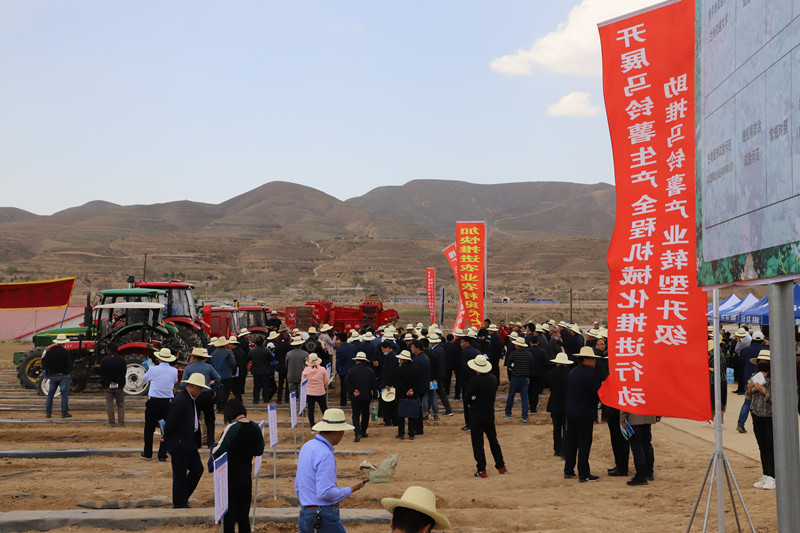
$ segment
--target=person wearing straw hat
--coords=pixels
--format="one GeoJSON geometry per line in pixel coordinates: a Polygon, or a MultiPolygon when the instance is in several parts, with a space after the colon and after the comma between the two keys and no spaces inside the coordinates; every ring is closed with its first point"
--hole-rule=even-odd
{"type": "Polygon", "coordinates": [[[60,388],[61,396],[61,414],[62,418],[69,418],[73,416],[69,413],[68,403],[70,380],[70,375],[73,365],[72,359],[69,353],[63,345],[69,342],[66,334],[58,334],[52,345],[46,349],[42,357],[42,369],[46,377],[50,379],[48,392],[46,400],[46,405],[45,414],[46,418],[51,418],[53,400],[56,390],[60,388]]]}
{"type": "Polygon", "coordinates": [[[546,381],[551,393],[545,410],[550,413],[553,430],[553,445],[554,455],[563,458],[565,457],[565,442],[564,438],[566,425],[566,407],[568,380],[569,374],[573,363],[564,352],[560,352],[550,362],[556,366],[546,374],[546,381]]]}
{"type": "Polygon", "coordinates": [[[307,379],[307,412],[310,425],[314,426],[315,420],[315,404],[319,405],[322,415],[327,409],[327,389],[329,382],[329,378],[326,369],[322,368],[321,364],[322,360],[316,353],[311,353],[305,363],[306,367],[301,374],[301,382],[307,379]]]}
{"type": "Polygon", "coordinates": [[[291,337],[288,329],[285,325],[280,327],[278,332],[272,331],[266,339],[268,341],[274,341],[277,345],[274,351],[274,358],[277,362],[277,372],[278,376],[277,387],[277,398],[276,403],[281,404],[289,401],[288,369],[286,363],[286,359],[289,352],[294,348],[291,344],[291,337]]]}
{"type": "Polygon", "coordinates": [[[247,533],[251,531],[249,518],[252,495],[252,459],[263,454],[265,446],[263,434],[259,425],[247,418],[247,412],[241,400],[232,397],[226,404],[224,410],[225,420],[231,422],[224,430],[217,444],[211,452],[215,460],[227,452],[228,456],[228,509],[223,518],[223,533],[234,533],[235,525],[238,524],[239,533],[247,533]]]}
{"type": "Polygon", "coordinates": [[[379,415],[383,420],[385,426],[392,426],[396,425],[396,411],[397,405],[393,395],[391,400],[386,400],[383,393],[388,388],[392,388],[394,383],[393,378],[395,370],[400,364],[396,356],[400,351],[396,349],[396,345],[390,341],[384,341],[379,346],[378,350],[382,353],[384,360],[380,374],[378,374],[378,387],[382,392],[378,403],[379,409],[379,415]]]}
{"type": "Polygon", "coordinates": [[[356,343],[350,342],[358,337],[351,337],[343,342],[336,348],[335,354],[335,364],[336,372],[339,377],[340,401],[340,406],[347,406],[347,388],[344,384],[349,371],[354,367],[354,359],[358,351],[356,343]]]}
{"type": "Polygon", "coordinates": [[[211,354],[210,363],[220,376],[220,381],[222,385],[222,393],[215,398],[215,402],[217,413],[222,413],[223,407],[231,393],[234,376],[233,372],[237,369],[237,364],[232,349],[239,344],[237,337],[231,335],[228,340],[224,336],[219,338],[215,345],[216,347],[211,354]]]}
{"type": "Polygon", "coordinates": [[[115,419],[114,404],[116,402],[118,414],[118,421],[120,426],[124,426],[125,397],[124,388],[126,382],[127,362],[117,351],[117,345],[112,343],[108,348],[108,353],[101,359],[99,367],[99,371],[101,379],[101,383],[104,393],[108,422],[111,427],[116,427],[117,423],[115,419]]]}
{"type": "Polygon", "coordinates": [[[300,384],[302,380],[302,374],[305,368],[305,362],[310,354],[301,348],[304,344],[304,339],[299,335],[292,337],[291,342],[292,349],[286,355],[287,379],[289,392],[296,392],[299,399],[300,389],[300,384]]]}
{"type": "Polygon", "coordinates": [[[181,388],[185,387],[186,380],[195,373],[201,374],[204,378],[205,382],[208,386],[208,390],[203,390],[200,394],[196,401],[198,411],[202,412],[206,429],[206,446],[209,448],[213,447],[215,431],[214,388],[220,389],[220,377],[216,370],[208,362],[210,356],[205,348],[194,347],[190,353],[190,364],[185,367],[183,373],[183,377],[184,381],[181,381],[181,388]]]}
{"type": "Polygon", "coordinates": [[[772,415],[771,381],[770,362],[770,350],[761,349],[757,357],[751,359],[750,362],[757,365],[759,372],[752,376],[747,383],[747,398],[751,400],[750,409],[753,421],[753,432],[756,438],[759,449],[763,475],[754,485],[754,487],[769,490],[775,490],[776,486],[774,460],[773,424],[772,415]]]}
{"type": "Polygon", "coordinates": [[[446,371],[446,353],[444,348],[441,344],[441,337],[436,333],[431,333],[428,337],[429,347],[429,357],[431,365],[431,387],[428,393],[429,397],[429,404],[433,409],[434,420],[439,420],[439,409],[437,399],[441,400],[443,406],[445,410],[444,416],[453,416],[453,412],[446,394],[442,385],[444,383],[446,371]]]}
{"type": "Polygon", "coordinates": [[[342,388],[346,389],[351,399],[352,419],[355,435],[355,442],[359,442],[363,438],[368,436],[367,431],[370,418],[370,405],[372,400],[378,398],[378,391],[376,375],[372,369],[364,352],[358,352],[353,359],[354,364],[343,381],[342,388]]]}
{"type": "Polygon", "coordinates": [[[465,426],[460,429],[467,432],[470,428],[470,412],[467,406],[467,398],[464,393],[475,373],[468,367],[468,362],[472,360],[480,354],[480,352],[473,343],[477,338],[477,332],[474,328],[470,328],[459,338],[461,350],[461,359],[462,363],[461,372],[462,377],[461,384],[462,401],[464,409],[464,414],[465,426]]]}
{"type": "MultiPolygon", "coordinates": [[[[153,434],[161,419],[165,420],[169,413],[169,408],[174,396],[174,387],[178,380],[178,371],[174,364],[177,359],[168,348],[163,348],[154,354],[156,364],[149,367],[142,378],[143,381],[149,383],[148,395],[149,397],[145,405],[144,440],[144,450],[138,455],[145,460],[152,460],[153,434]]],[[[164,441],[161,440],[157,454],[159,462],[166,462],[167,456],[167,451],[164,441]]]]}
{"type": "Polygon", "coordinates": [[[466,364],[474,375],[464,392],[466,408],[470,410],[470,432],[474,458],[476,462],[476,470],[474,477],[484,478],[488,477],[486,470],[486,457],[484,447],[484,434],[486,435],[495,464],[495,466],[500,474],[506,474],[507,471],[498,439],[495,425],[494,406],[498,385],[497,379],[490,372],[492,366],[485,355],[480,354],[466,364]]]}
{"type": "Polygon", "coordinates": [[[436,509],[436,498],[433,492],[421,486],[410,486],[404,492],[400,499],[392,498],[382,498],[381,503],[386,510],[392,514],[390,525],[393,533],[429,533],[433,530],[446,530],[451,528],[450,520],[436,509]]]}
{"type": "MultiPolygon", "coordinates": [[[[765,338],[764,334],[761,330],[756,330],[751,333],[752,340],[750,345],[740,351],[738,357],[743,363],[743,365],[738,365],[741,372],[740,383],[745,383],[758,371],[757,366],[754,362],[762,350],[768,346],[768,342],[765,338]]],[[[749,415],[751,403],[746,396],[740,411],[736,428],[738,433],[746,433],[745,424],[749,415]]],[[[725,380],[725,369],[721,368],[720,384],[725,383],[725,387],[723,391],[727,392],[727,383],[725,380]]],[[[746,392],[745,385],[742,385],[742,393],[746,392]]],[[[721,363],[725,361],[725,357],[721,357],[721,363]]],[[[722,343],[720,343],[720,348],[722,351],[722,343]]],[[[726,404],[723,400],[723,406],[726,404]]]]}
{"type": "Polygon", "coordinates": [[[528,394],[530,371],[532,363],[532,355],[526,348],[526,341],[522,338],[518,336],[512,338],[512,342],[516,349],[507,356],[508,364],[512,371],[503,419],[511,419],[514,399],[518,392],[521,398],[522,416],[523,423],[527,423],[529,408],[528,394]]]}
{"type": "Polygon", "coordinates": [[[567,421],[564,477],[568,479],[575,477],[576,456],[577,458],[578,476],[580,482],[595,481],[599,478],[591,473],[589,462],[593,433],[593,426],[596,419],[599,400],[598,393],[601,383],[599,377],[594,369],[598,356],[591,347],[583,346],[576,355],[580,362],[578,366],[570,372],[568,380],[566,412],[567,421]]]}
{"type": "Polygon", "coordinates": [[[418,407],[416,414],[410,413],[405,416],[401,416],[401,407],[398,403],[402,400],[409,400],[411,404],[416,403],[419,407],[419,398],[422,391],[419,391],[420,377],[420,371],[418,367],[414,365],[410,352],[406,350],[402,350],[396,357],[399,365],[394,371],[392,377],[392,383],[396,389],[398,404],[397,423],[398,431],[396,438],[401,440],[405,438],[406,419],[408,419],[408,436],[409,440],[414,440],[418,427],[415,419],[420,415],[418,407]]]}
{"type": "Polygon", "coordinates": [[[490,323],[486,329],[487,349],[487,354],[492,365],[492,372],[499,381],[500,377],[499,371],[500,367],[500,359],[502,359],[505,353],[505,351],[502,339],[498,332],[498,326],[490,323]]]}
{"type": "Polygon", "coordinates": [[[269,376],[273,357],[271,353],[265,346],[265,341],[264,337],[257,335],[255,339],[255,347],[249,351],[249,358],[251,365],[250,371],[253,377],[253,403],[258,404],[262,399],[264,404],[268,403],[273,391],[270,390],[269,376]]]}
{"type": "Polygon", "coordinates": [[[203,466],[198,450],[201,446],[201,435],[196,402],[203,392],[211,392],[203,373],[196,372],[180,383],[185,386],[176,396],[170,406],[169,413],[166,419],[163,432],[163,439],[171,457],[171,463],[173,475],[173,483],[172,492],[174,508],[190,508],[188,501],[198,484],[203,472],[203,466]]]}
{"type": "Polygon", "coordinates": [[[298,519],[299,533],[312,533],[345,532],[339,514],[339,502],[351,496],[352,493],[364,487],[369,479],[361,479],[349,487],[339,488],[337,484],[337,466],[333,448],[340,443],[346,431],[353,430],[354,426],[346,423],[345,414],[341,409],[333,408],[326,410],[322,420],[311,428],[318,434],[302,446],[297,459],[297,468],[294,488],[301,506],[298,519]]]}

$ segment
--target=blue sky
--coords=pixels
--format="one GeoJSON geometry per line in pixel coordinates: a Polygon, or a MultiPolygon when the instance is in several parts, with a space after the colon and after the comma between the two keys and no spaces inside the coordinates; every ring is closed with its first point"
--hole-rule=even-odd
{"type": "Polygon", "coordinates": [[[256,1],[85,1],[4,0],[0,5],[0,203],[45,215],[95,199],[127,204],[188,200],[217,203],[276,179],[312,186],[341,199],[362,195],[376,186],[402,184],[412,179],[452,179],[483,183],[531,181],[613,182],[611,151],[603,108],[596,23],[654,3],[649,0],[585,0],[578,2],[531,0],[401,2],[268,0],[256,1]]]}

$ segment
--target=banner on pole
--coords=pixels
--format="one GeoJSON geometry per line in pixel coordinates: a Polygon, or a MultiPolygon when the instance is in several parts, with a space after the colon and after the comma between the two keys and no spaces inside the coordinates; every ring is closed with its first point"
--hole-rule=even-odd
{"type": "Polygon", "coordinates": [[[297,396],[296,392],[291,392],[289,396],[289,400],[291,417],[291,427],[292,429],[296,428],[298,420],[297,417],[297,396]]]}
{"type": "MultiPolygon", "coordinates": [[[[262,463],[262,454],[254,457],[254,468],[253,477],[256,478],[260,470],[262,463]]],[[[259,424],[260,429],[263,437],[265,431],[266,425],[266,421],[262,420],[259,424]]]]}
{"type": "Polygon", "coordinates": [[[606,258],[610,269],[608,345],[610,374],[599,391],[602,403],[633,413],[706,420],[711,417],[706,321],[706,295],[697,287],[695,246],[694,131],[694,1],[680,0],[659,5],[600,25],[605,101],[614,158],[617,198],[615,229],[606,258]]]}
{"type": "MultiPolygon", "coordinates": [[[[458,265],[456,243],[452,243],[442,251],[446,257],[451,267],[457,284],[458,284],[458,265]]],[[[459,299],[459,309],[453,327],[453,332],[458,329],[464,329],[466,322],[466,312],[463,304],[463,300],[459,299]]],[[[442,321],[444,321],[444,317],[442,317],[442,321]]]]}
{"type": "Polygon", "coordinates": [[[214,479],[215,513],[215,523],[220,523],[228,508],[228,455],[227,451],[218,458],[214,460],[214,479]]]}
{"type": "Polygon", "coordinates": [[[76,279],[75,277],[32,282],[8,283],[0,283],[0,309],[41,309],[65,307],[69,304],[76,279]]]}
{"type": "Polygon", "coordinates": [[[430,324],[436,323],[435,314],[435,268],[427,268],[426,282],[428,307],[430,318],[430,324]]]}
{"type": "Polygon", "coordinates": [[[486,223],[482,221],[478,222],[456,222],[456,247],[458,267],[458,274],[457,278],[460,298],[466,315],[465,319],[467,325],[479,329],[483,326],[485,298],[486,272],[486,223]]]}
{"type": "Polygon", "coordinates": [[[307,403],[307,391],[308,379],[306,379],[301,382],[300,391],[300,400],[298,413],[301,414],[305,411],[307,403]]]}
{"type": "Polygon", "coordinates": [[[275,447],[278,443],[277,418],[277,410],[275,404],[270,404],[268,407],[269,435],[270,447],[275,447]]]}

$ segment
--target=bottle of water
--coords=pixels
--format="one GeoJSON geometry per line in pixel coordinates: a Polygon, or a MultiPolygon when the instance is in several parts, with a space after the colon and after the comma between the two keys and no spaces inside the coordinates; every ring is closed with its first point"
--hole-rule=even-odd
{"type": "Polygon", "coordinates": [[[728,384],[733,384],[734,382],[734,370],[731,368],[727,368],[726,371],[726,380],[728,384]]]}

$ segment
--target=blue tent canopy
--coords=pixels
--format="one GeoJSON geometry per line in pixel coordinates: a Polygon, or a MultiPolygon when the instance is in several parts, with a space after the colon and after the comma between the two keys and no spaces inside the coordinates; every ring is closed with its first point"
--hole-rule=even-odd
{"type": "MultiPolygon", "coordinates": [[[[738,322],[765,325],[769,325],[769,309],[768,296],[759,301],[759,304],[743,310],[740,312],[738,322]]],[[[795,283],[793,288],[794,310],[794,325],[800,324],[800,285],[795,283]]]]}
{"type": "Polygon", "coordinates": [[[753,294],[748,294],[746,297],[733,307],[725,311],[720,313],[720,320],[724,322],[739,322],[738,317],[738,312],[751,307],[759,301],[753,294]]]}
{"type": "MultiPolygon", "coordinates": [[[[733,307],[742,301],[734,294],[731,294],[728,298],[719,303],[719,309],[720,313],[724,312],[733,307]]],[[[713,318],[713,305],[709,305],[707,313],[707,317],[709,318],[709,323],[713,318]]]]}

